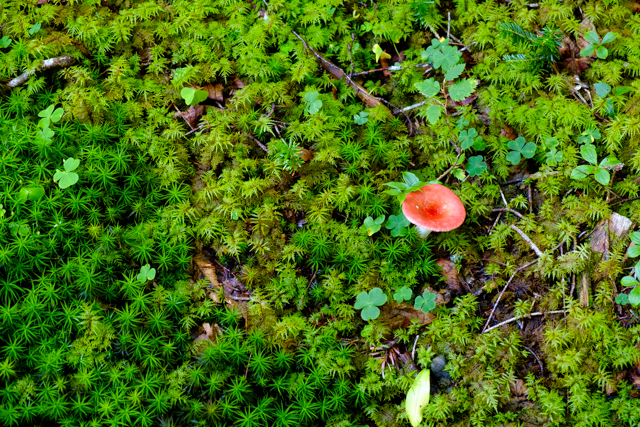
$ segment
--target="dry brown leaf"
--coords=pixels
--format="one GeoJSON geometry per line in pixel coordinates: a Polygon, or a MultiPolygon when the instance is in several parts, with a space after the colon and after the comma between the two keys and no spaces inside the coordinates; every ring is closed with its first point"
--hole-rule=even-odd
{"type": "Polygon", "coordinates": [[[206,110],[206,106],[199,104],[194,106],[190,106],[187,110],[179,114],[188,124],[192,130],[196,128],[200,119],[206,110]]]}
{"type": "Polygon", "coordinates": [[[461,281],[454,263],[452,261],[442,258],[441,258],[436,261],[436,265],[441,266],[441,271],[446,283],[450,290],[457,292],[461,291],[461,281]]]}
{"type": "Polygon", "coordinates": [[[506,123],[500,133],[500,136],[502,136],[506,138],[511,140],[515,140],[517,137],[517,135],[513,128],[512,128],[508,125],[506,123]]]}
{"type": "Polygon", "coordinates": [[[220,289],[221,286],[218,280],[215,267],[211,263],[200,256],[197,256],[192,259],[204,277],[208,279],[212,286],[216,291],[220,289]]]}
{"type": "Polygon", "coordinates": [[[203,88],[207,91],[209,100],[210,99],[220,101],[224,101],[223,91],[223,87],[222,84],[218,83],[214,85],[214,84],[209,83],[203,88]]]}
{"type": "Polygon", "coordinates": [[[222,336],[222,332],[217,324],[211,325],[208,323],[203,323],[201,330],[201,334],[195,338],[195,341],[201,341],[206,340],[210,341],[214,343],[217,342],[217,337],[222,336]]]}
{"type": "Polygon", "coordinates": [[[516,381],[511,383],[510,384],[510,388],[512,393],[516,396],[525,396],[525,398],[528,394],[528,389],[522,379],[516,379],[516,381]]]}
{"type": "Polygon", "coordinates": [[[303,161],[306,162],[310,160],[314,157],[314,152],[307,149],[302,148],[300,152],[300,156],[303,161]]]}

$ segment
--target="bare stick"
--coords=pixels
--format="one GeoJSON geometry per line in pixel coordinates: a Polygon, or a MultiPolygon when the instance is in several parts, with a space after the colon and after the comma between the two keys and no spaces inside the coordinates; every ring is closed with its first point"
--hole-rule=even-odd
{"type": "Polygon", "coordinates": [[[487,328],[499,303],[502,296],[513,279],[518,272],[534,264],[538,260],[534,260],[534,261],[517,268],[511,276],[501,291],[495,303],[484,327],[482,332],[484,332],[487,328]]]}
{"type": "Polygon", "coordinates": [[[495,208],[497,209],[492,209],[492,212],[508,212],[513,214],[522,219],[526,219],[525,218],[523,215],[516,211],[512,209],[508,208],[495,208]]]}
{"type": "Polygon", "coordinates": [[[67,55],[48,59],[42,61],[41,64],[34,69],[26,71],[17,77],[8,82],[7,85],[10,88],[15,88],[21,85],[27,81],[37,71],[44,70],[55,67],[64,67],[69,66],[75,62],[75,60],[72,56],[67,55]]]}
{"type": "Polygon", "coordinates": [[[534,357],[537,361],[541,369],[541,374],[544,374],[544,369],[542,364],[540,360],[534,351],[528,347],[524,346],[524,348],[530,352],[534,357]]]}
{"type": "Polygon", "coordinates": [[[266,152],[268,152],[268,148],[256,138],[252,135],[246,132],[245,131],[245,135],[249,138],[253,140],[258,146],[266,152]]]}
{"type": "Polygon", "coordinates": [[[511,223],[510,228],[517,232],[522,238],[524,240],[527,242],[538,257],[540,257],[544,254],[540,250],[523,231],[517,227],[513,224],[512,225],[511,223]]]}
{"type": "MultiPolygon", "coordinates": [[[[352,76],[356,76],[365,75],[371,73],[385,71],[398,71],[407,68],[403,66],[395,65],[394,66],[384,67],[376,69],[364,71],[357,73],[353,73],[352,76]]],[[[431,63],[425,64],[417,64],[412,67],[419,68],[428,68],[423,72],[425,73],[431,70],[431,63]]]]}
{"type": "Polygon", "coordinates": [[[545,315],[560,314],[564,313],[564,310],[557,310],[551,311],[545,313],[539,312],[532,313],[528,315],[519,316],[509,319],[491,327],[481,333],[485,333],[497,328],[524,318],[539,316],[545,315]]]}
{"type": "Polygon", "coordinates": [[[419,336],[420,335],[416,335],[416,336],[413,347],[411,355],[411,360],[414,361],[415,359],[415,351],[417,343],[419,336]]]}

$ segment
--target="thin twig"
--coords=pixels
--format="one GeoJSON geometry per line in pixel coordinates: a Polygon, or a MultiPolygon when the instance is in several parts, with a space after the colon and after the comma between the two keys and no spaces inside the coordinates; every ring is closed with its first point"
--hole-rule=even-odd
{"type": "Polygon", "coordinates": [[[303,302],[304,304],[304,299],[307,293],[309,288],[314,280],[318,271],[317,269],[313,274],[307,286],[304,294],[303,294],[298,306],[298,311],[302,310],[303,302]]]}
{"type": "Polygon", "coordinates": [[[498,305],[499,302],[507,288],[517,273],[527,268],[537,262],[537,259],[533,261],[522,266],[517,268],[511,276],[501,291],[495,303],[484,327],[482,332],[484,333],[488,326],[498,305]]]}
{"type": "Polygon", "coordinates": [[[252,135],[247,132],[245,132],[245,135],[249,138],[253,140],[258,146],[266,152],[268,152],[268,148],[265,145],[252,135]]]}
{"type": "MultiPolygon", "coordinates": [[[[352,74],[352,76],[359,76],[368,74],[376,72],[387,71],[399,71],[406,68],[406,66],[394,65],[392,66],[379,68],[371,70],[364,71],[352,74]]],[[[428,68],[422,73],[426,73],[430,71],[432,66],[429,62],[425,64],[417,64],[410,67],[417,68],[428,68]]]]}
{"type": "Polygon", "coordinates": [[[411,360],[414,361],[415,361],[415,351],[417,343],[419,336],[420,335],[416,335],[416,336],[412,350],[411,356],[411,360]]]}
{"type": "Polygon", "coordinates": [[[249,367],[250,361],[252,357],[252,353],[250,353],[246,368],[244,377],[245,381],[247,379],[249,367]]]}
{"type": "Polygon", "coordinates": [[[546,315],[559,314],[564,313],[564,310],[557,310],[551,311],[545,313],[539,312],[531,313],[527,315],[517,316],[502,322],[489,328],[481,333],[485,333],[505,325],[524,318],[539,316],[546,315]]]}
{"type": "Polygon", "coordinates": [[[495,208],[497,209],[492,209],[492,212],[507,212],[511,213],[524,220],[525,218],[523,215],[516,211],[512,209],[508,208],[495,208]]]}
{"type": "Polygon", "coordinates": [[[73,57],[68,55],[62,56],[48,59],[44,60],[35,68],[31,70],[26,71],[17,77],[8,82],[7,86],[12,89],[17,87],[21,85],[27,81],[37,71],[44,70],[55,67],[64,67],[72,65],[75,61],[73,57]]]}
{"type": "Polygon", "coordinates": [[[542,364],[540,360],[534,351],[528,347],[524,346],[524,348],[530,352],[534,357],[537,361],[541,369],[541,375],[545,374],[544,373],[544,369],[542,364]]]}
{"type": "Polygon", "coordinates": [[[522,238],[524,240],[527,242],[538,257],[540,257],[544,254],[540,250],[523,231],[517,227],[513,224],[512,225],[511,223],[510,228],[517,232],[522,238]]]}

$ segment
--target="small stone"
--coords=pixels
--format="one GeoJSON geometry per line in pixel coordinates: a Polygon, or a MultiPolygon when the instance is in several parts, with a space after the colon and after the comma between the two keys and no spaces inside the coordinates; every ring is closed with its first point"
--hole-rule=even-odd
{"type": "Polygon", "coordinates": [[[431,369],[432,373],[437,374],[441,373],[446,365],[446,360],[444,355],[438,355],[432,360],[431,365],[431,369]]]}

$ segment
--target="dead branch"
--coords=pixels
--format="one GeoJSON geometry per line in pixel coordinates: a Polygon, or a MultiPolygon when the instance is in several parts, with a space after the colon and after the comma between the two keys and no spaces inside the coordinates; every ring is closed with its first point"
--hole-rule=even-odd
{"type": "Polygon", "coordinates": [[[40,65],[33,69],[26,71],[17,77],[8,82],[7,86],[12,89],[17,87],[23,84],[33,75],[38,71],[44,70],[55,67],[64,67],[72,65],[75,61],[74,57],[67,55],[48,59],[42,61],[40,65]]]}
{"type": "Polygon", "coordinates": [[[512,225],[511,223],[510,228],[517,232],[522,238],[524,240],[528,243],[537,256],[540,257],[543,255],[542,251],[538,248],[524,232],[513,224],[512,225]]]}
{"type": "Polygon", "coordinates": [[[540,312],[536,312],[521,316],[517,316],[502,322],[489,328],[482,332],[483,334],[492,330],[521,319],[531,317],[537,316],[557,314],[561,314],[565,312],[564,310],[555,310],[544,313],[540,312]]]}

